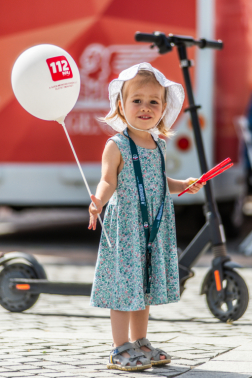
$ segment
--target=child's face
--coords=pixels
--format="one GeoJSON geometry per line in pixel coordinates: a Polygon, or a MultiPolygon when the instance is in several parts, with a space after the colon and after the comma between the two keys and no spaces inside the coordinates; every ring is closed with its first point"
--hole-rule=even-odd
{"type": "MultiPolygon", "coordinates": [[[[123,94],[124,108],[128,122],[135,127],[143,130],[147,130],[155,126],[161,117],[166,106],[164,102],[164,93],[165,89],[163,87],[153,80],[144,83],[139,74],[136,77],[126,82],[123,90],[123,94]]],[[[119,107],[122,115],[123,111],[121,101],[119,101],[119,107]]]]}

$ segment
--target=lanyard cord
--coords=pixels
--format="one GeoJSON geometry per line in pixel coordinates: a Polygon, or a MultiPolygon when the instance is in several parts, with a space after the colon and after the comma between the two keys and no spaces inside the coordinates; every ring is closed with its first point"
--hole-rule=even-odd
{"type": "Polygon", "coordinates": [[[127,129],[124,130],[124,135],[129,138],[131,152],[136,181],[138,191],[144,229],[146,241],[146,293],[149,294],[150,292],[150,287],[152,279],[152,266],[151,262],[152,244],[158,232],[162,217],[166,193],[166,181],[165,166],[164,157],[161,149],[158,143],[156,142],[160,153],[161,159],[162,172],[163,180],[163,194],[162,201],[155,219],[150,233],[147,205],[147,202],[144,185],[141,168],[140,161],[138,153],[137,148],[133,140],[128,135],[127,129]]]}

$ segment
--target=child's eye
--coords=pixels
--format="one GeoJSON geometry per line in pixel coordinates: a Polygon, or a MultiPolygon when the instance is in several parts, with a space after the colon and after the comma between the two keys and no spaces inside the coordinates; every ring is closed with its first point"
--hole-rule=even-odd
{"type": "Polygon", "coordinates": [[[152,99],[151,104],[157,104],[159,103],[155,100],[153,100],[152,99]]]}
{"type": "Polygon", "coordinates": [[[139,99],[135,99],[134,101],[133,99],[133,103],[140,103],[140,100],[139,99]]]}

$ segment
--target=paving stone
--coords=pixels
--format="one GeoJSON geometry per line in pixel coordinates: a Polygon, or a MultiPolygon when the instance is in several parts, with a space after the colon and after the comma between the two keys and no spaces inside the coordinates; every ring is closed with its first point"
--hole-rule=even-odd
{"type": "Polygon", "coordinates": [[[184,365],[182,364],[179,366],[169,364],[169,365],[161,367],[153,367],[152,369],[148,370],[148,374],[150,372],[154,374],[158,374],[156,373],[163,374],[167,374],[171,372],[180,372],[180,374],[189,370],[190,370],[190,367],[186,366],[182,366],[184,365]]]}
{"type": "Polygon", "coordinates": [[[235,373],[233,372],[240,373],[250,373],[252,376],[252,363],[251,358],[250,356],[250,360],[245,362],[246,361],[220,361],[212,360],[206,363],[198,369],[203,369],[207,371],[213,371],[226,372],[235,373]]]}
{"type": "Polygon", "coordinates": [[[15,372],[11,371],[13,372],[5,372],[7,373],[1,372],[1,377],[9,378],[20,377],[33,377],[34,375],[35,374],[31,374],[26,372],[19,371],[15,372]]]}
{"type": "Polygon", "coordinates": [[[16,356],[12,355],[12,358],[7,359],[3,360],[10,363],[10,364],[17,363],[34,363],[39,362],[39,359],[38,358],[34,358],[24,357],[20,358],[20,356],[16,356]]]}
{"type": "MultiPolygon", "coordinates": [[[[8,372],[12,371],[12,369],[5,367],[7,368],[0,367],[0,375],[2,371],[3,372],[8,372]]],[[[1,364],[1,363],[0,362],[0,364],[1,364]]]]}
{"type": "Polygon", "coordinates": [[[23,364],[25,363],[18,365],[22,367],[22,370],[31,370],[31,369],[33,370],[40,369],[40,366],[35,366],[28,364],[23,364]]]}
{"type": "MultiPolygon", "coordinates": [[[[136,372],[131,372],[116,370],[107,370],[107,373],[104,375],[99,375],[99,377],[102,376],[107,377],[105,378],[111,377],[113,377],[112,378],[116,376],[128,378],[149,378],[153,377],[157,378],[162,377],[162,378],[165,376],[161,376],[158,374],[148,373],[146,373],[150,371],[149,369],[147,370],[136,372]]],[[[92,376],[92,374],[89,375],[92,376]]]]}
{"type": "Polygon", "coordinates": [[[19,370],[25,373],[27,372],[29,373],[37,376],[37,374],[41,372],[41,369],[40,368],[34,369],[25,369],[23,368],[19,370]]]}
{"type": "MultiPolygon", "coordinates": [[[[252,361],[252,351],[243,351],[235,349],[231,351],[229,351],[226,353],[224,353],[214,358],[214,361],[234,361],[238,362],[245,361],[252,361]]],[[[252,374],[252,369],[251,372],[252,374]]]]}
{"type": "Polygon", "coordinates": [[[61,372],[55,372],[57,373],[53,372],[55,373],[47,373],[43,376],[47,377],[51,377],[54,378],[63,377],[67,378],[68,377],[76,377],[76,375],[74,374],[72,374],[68,372],[64,373],[66,372],[59,373],[61,372]]]}
{"type": "Polygon", "coordinates": [[[77,367],[76,365],[76,369],[83,369],[85,366],[86,370],[90,370],[94,371],[99,370],[108,370],[106,366],[108,364],[95,364],[91,365],[87,365],[79,366],[77,367]]]}
{"type": "MultiPolygon", "coordinates": [[[[93,365],[96,363],[100,363],[99,359],[98,361],[94,356],[94,358],[89,360],[87,359],[81,361],[81,359],[79,362],[75,362],[74,365],[78,366],[82,366],[82,365],[86,366],[93,365]]],[[[69,364],[71,364],[70,362],[69,364]]]]}
{"type": "MultiPolygon", "coordinates": [[[[33,377],[37,378],[46,378],[46,376],[40,374],[33,377]]],[[[57,378],[56,376],[55,378],[57,378]]]]}
{"type": "MultiPolygon", "coordinates": [[[[43,373],[41,374],[52,373],[57,374],[57,370],[53,369],[42,368],[38,369],[40,370],[36,369],[37,373],[43,373]]],[[[25,371],[27,371],[26,369],[25,371]]]]}
{"type": "Polygon", "coordinates": [[[239,374],[230,372],[226,372],[212,371],[214,372],[208,371],[199,371],[191,370],[191,371],[186,373],[181,376],[184,378],[251,378],[252,376],[251,374],[244,374],[246,373],[239,374]]]}
{"type": "Polygon", "coordinates": [[[13,370],[14,366],[16,370],[17,368],[17,371],[20,366],[22,367],[22,364],[18,363],[14,360],[15,362],[13,363],[5,361],[0,361],[0,366],[6,368],[10,368],[8,369],[12,368],[13,370]]]}
{"type": "Polygon", "coordinates": [[[205,362],[207,361],[203,361],[193,358],[193,357],[190,359],[182,359],[172,360],[172,361],[174,365],[178,365],[180,366],[181,364],[186,366],[193,367],[199,365],[200,365],[205,362]]]}
{"type": "MultiPolygon", "coordinates": [[[[37,367],[41,367],[56,366],[60,366],[61,364],[57,362],[52,361],[48,362],[48,361],[41,360],[41,361],[34,362],[30,362],[29,365],[29,366],[33,366],[33,368],[37,367]]],[[[23,365],[26,366],[26,364],[23,365]]]]}
{"type": "Polygon", "coordinates": [[[5,359],[9,359],[13,356],[8,353],[4,353],[6,354],[0,354],[0,360],[5,359]]]}
{"type": "Polygon", "coordinates": [[[13,347],[10,346],[9,348],[1,349],[1,353],[5,353],[9,354],[11,351],[11,353],[15,353],[24,352],[24,349],[23,348],[19,348],[17,349],[13,347]]]}

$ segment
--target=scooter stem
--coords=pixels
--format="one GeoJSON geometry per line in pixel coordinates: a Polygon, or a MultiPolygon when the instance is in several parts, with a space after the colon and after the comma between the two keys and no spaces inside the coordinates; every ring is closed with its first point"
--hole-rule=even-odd
{"type": "MultiPolygon", "coordinates": [[[[189,67],[191,66],[191,61],[187,59],[187,54],[186,47],[183,43],[177,46],[180,61],[185,83],[189,103],[189,107],[184,111],[189,111],[190,113],[193,128],[198,155],[200,164],[201,172],[203,174],[208,171],[207,165],[201,133],[197,109],[201,107],[201,106],[195,104],[192,88],[189,71],[189,67]]],[[[210,220],[211,237],[211,241],[213,246],[218,245],[225,243],[225,239],[221,220],[214,197],[213,197],[211,184],[209,180],[204,187],[205,192],[206,196],[206,214],[211,218],[212,222],[210,220]]],[[[222,250],[225,251],[225,248],[222,250]]]]}

